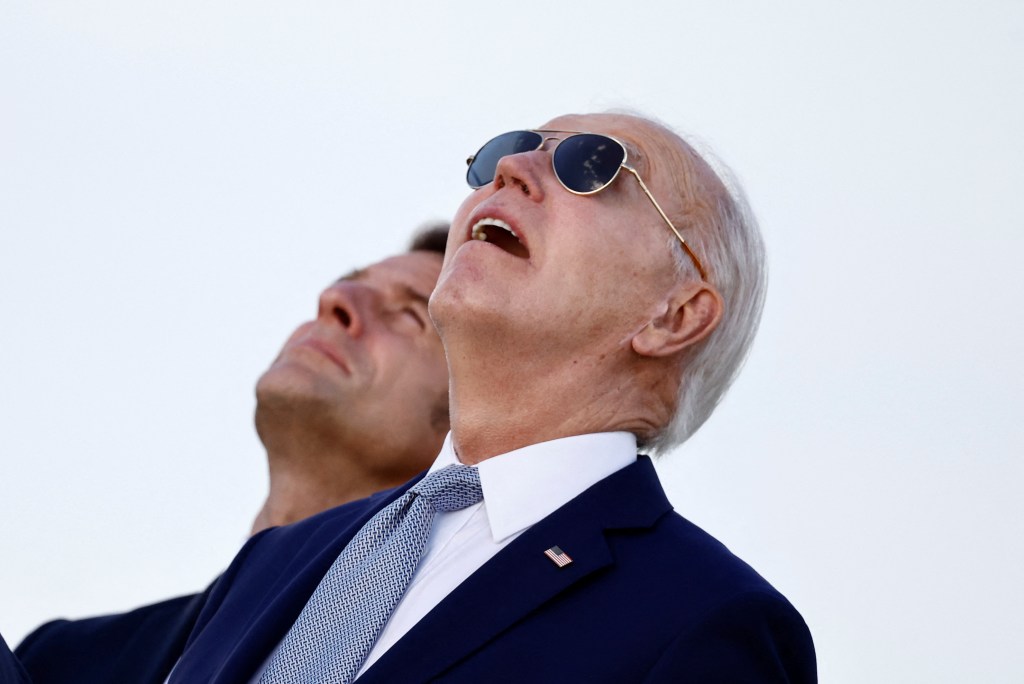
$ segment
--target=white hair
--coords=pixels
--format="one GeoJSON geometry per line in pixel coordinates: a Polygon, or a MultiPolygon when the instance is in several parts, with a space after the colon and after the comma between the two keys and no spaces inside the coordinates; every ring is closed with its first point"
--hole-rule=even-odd
{"type": "MultiPolygon", "coordinates": [[[[669,424],[642,445],[650,452],[662,454],[683,443],[708,419],[742,368],[759,325],[767,286],[767,268],[764,244],[759,229],[744,192],[730,170],[703,146],[699,155],[691,145],[689,151],[699,160],[687,166],[699,166],[702,160],[726,192],[716,191],[706,183],[696,183],[696,194],[710,195],[690,201],[684,197],[684,207],[696,203],[698,210],[671,217],[703,264],[709,281],[723,297],[724,311],[716,329],[684,357],[675,413],[669,424]]],[[[671,241],[681,278],[701,280],[696,268],[673,235],[671,241]]]]}

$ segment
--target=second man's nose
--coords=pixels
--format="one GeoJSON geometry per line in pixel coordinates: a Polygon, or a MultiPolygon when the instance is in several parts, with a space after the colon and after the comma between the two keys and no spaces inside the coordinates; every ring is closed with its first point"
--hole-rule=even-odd
{"type": "Polygon", "coordinates": [[[334,320],[341,324],[351,337],[358,337],[364,331],[365,319],[370,305],[369,296],[360,284],[343,281],[333,285],[322,292],[319,301],[318,318],[334,320]]]}

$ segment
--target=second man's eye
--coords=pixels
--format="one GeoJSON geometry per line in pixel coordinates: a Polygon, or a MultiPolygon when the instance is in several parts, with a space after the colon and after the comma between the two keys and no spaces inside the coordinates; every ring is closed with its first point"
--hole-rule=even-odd
{"type": "Polygon", "coordinates": [[[402,314],[407,316],[413,320],[420,328],[425,329],[427,325],[427,321],[425,320],[424,316],[420,311],[413,307],[406,307],[401,310],[402,314]]]}

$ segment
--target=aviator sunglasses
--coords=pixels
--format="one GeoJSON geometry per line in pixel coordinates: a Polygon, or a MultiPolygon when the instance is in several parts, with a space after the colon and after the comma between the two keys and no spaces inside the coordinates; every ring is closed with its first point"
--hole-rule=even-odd
{"type": "Polygon", "coordinates": [[[483,145],[477,153],[467,159],[468,168],[466,179],[470,187],[476,189],[488,184],[494,180],[498,163],[505,156],[538,150],[543,146],[546,140],[555,139],[541,134],[569,134],[564,138],[558,139],[551,154],[554,173],[561,185],[571,193],[584,196],[596,194],[613,183],[622,168],[635,176],[643,191],[680,242],[684,250],[693,262],[703,280],[708,279],[703,265],[657,202],[636,170],[627,163],[627,151],[625,145],[614,138],[601,134],[540,129],[508,132],[495,137],[483,145]]]}

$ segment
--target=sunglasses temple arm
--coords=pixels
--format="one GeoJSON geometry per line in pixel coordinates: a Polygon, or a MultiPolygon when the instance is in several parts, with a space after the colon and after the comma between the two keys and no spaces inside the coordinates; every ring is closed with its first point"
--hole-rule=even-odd
{"type": "Polygon", "coordinates": [[[691,259],[698,271],[702,280],[707,280],[707,276],[704,268],[700,261],[691,249],[683,237],[659,205],[636,170],[623,164],[623,168],[630,172],[637,180],[641,188],[674,234],[680,242],[684,250],[691,259]]]}

